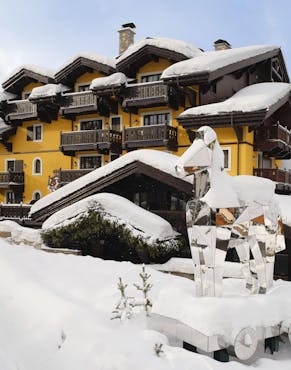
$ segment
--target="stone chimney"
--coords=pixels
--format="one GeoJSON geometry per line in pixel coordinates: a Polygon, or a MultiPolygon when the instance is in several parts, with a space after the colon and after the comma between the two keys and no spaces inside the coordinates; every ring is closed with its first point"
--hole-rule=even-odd
{"type": "Polygon", "coordinates": [[[119,54],[122,54],[128,47],[134,43],[134,39],[135,31],[134,31],[136,27],[134,23],[125,23],[127,24],[123,24],[121,29],[117,31],[119,32],[119,54]]]}
{"type": "Polygon", "coordinates": [[[221,39],[219,39],[214,42],[214,49],[217,51],[222,50],[231,49],[231,45],[225,40],[221,39]]]}

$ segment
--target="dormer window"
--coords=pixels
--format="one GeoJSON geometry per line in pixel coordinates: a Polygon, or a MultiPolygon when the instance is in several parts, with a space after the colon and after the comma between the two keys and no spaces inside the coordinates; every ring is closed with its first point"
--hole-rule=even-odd
{"type": "Polygon", "coordinates": [[[161,76],[161,73],[156,73],[158,74],[154,74],[142,75],[141,78],[141,83],[154,82],[159,81],[161,76]]]}
{"type": "Polygon", "coordinates": [[[77,88],[78,92],[89,91],[90,89],[90,84],[79,84],[77,88]]]}

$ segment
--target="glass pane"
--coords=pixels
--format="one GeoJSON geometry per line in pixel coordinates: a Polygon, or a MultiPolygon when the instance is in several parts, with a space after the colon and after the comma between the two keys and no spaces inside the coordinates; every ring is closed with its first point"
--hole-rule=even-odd
{"type": "Polygon", "coordinates": [[[80,157],[80,169],[92,169],[97,168],[101,166],[101,157],[99,156],[88,156],[84,157],[80,157]]]}
{"type": "Polygon", "coordinates": [[[15,170],[15,161],[13,160],[8,160],[6,163],[7,171],[12,172],[16,171],[15,170]]]}
{"type": "Polygon", "coordinates": [[[143,76],[141,78],[141,82],[143,83],[148,82],[152,82],[159,81],[160,79],[161,74],[151,74],[153,75],[149,75],[143,76]]]}
{"type": "Polygon", "coordinates": [[[112,117],[111,120],[111,126],[112,130],[120,131],[121,129],[120,121],[120,117],[112,117]]]}
{"type": "Polygon", "coordinates": [[[88,84],[84,85],[78,86],[78,92],[87,91],[89,91],[90,84],[88,84]]]}
{"type": "Polygon", "coordinates": [[[95,119],[97,120],[92,120],[84,121],[80,122],[80,129],[83,130],[95,130],[102,129],[102,119],[95,119]]]}

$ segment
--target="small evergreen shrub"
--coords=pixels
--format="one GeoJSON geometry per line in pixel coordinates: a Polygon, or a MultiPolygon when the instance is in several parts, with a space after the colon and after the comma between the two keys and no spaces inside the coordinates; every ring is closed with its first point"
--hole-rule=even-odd
{"type": "Polygon", "coordinates": [[[151,262],[162,263],[166,261],[173,256],[179,256],[185,249],[185,243],[182,238],[176,238],[171,240],[151,243],[144,238],[134,235],[130,229],[124,224],[120,224],[112,218],[108,218],[105,211],[100,207],[89,207],[88,212],[66,225],[42,231],[42,238],[45,244],[49,247],[74,249],[81,250],[83,255],[90,255],[107,259],[112,259],[120,261],[125,260],[131,261],[135,263],[147,263],[151,262]]]}

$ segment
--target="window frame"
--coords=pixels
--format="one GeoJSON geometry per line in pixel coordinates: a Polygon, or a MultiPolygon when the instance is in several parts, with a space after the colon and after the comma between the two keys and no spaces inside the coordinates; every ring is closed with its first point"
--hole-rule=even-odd
{"type": "Polygon", "coordinates": [[[76,86],[76,92],[78,92],[91,91],[90,88],[91,82],[85,82],[87,83],[83,82],[85,83],[77,83],[76,86]],[[81,86],[81,88],[85,86],[88,86],[88,90],[84,90],[80,91],[79,89],[81,86]]]}
{"type": "Polygon", "coordinates": [[[111,117],[110,115],[109,122],[109,126],[111,130],[113,130],[112,125],[112,119],[115,118],[119,118],[120,120],[120,131],[121,133],[123,129],[122,116],[120,115],[112,115],[111,117]]]}
{"type": "Polygon", "coordinates": [[[162,75],[163,71],[154,71],[150,72],[140,73],[138,76],[138,83],[152,83],[161,81],[161,80],[149,82],[142,82],[142,78],[145,77],[153,75],[158,75],[158,74],[162,75]]]}
{"type": "Polygon", "coordinates": [[[32,196],[32,200],[36,200],[37,201],[35,198],[35,194],[39,194],[40,196],[39,200],[40,199],[42,198],[42,194],[40,190],[35,190],[34,192],[33,190],[32,196]]]}
{"type": "MultiPolygon", "coordinates": [[[[141,120],[142,126],[146,127],[150,127],[152,125],[145,125],[144,122],[144,117],[150,115],[168,114],[169,114],[169,123],[166,125],[171,126],[172,126],[172,112],[170,110],[166,110],[164,111],[152,111],[142,112],[141,115],[141,120]]],[[[162,124],[158,124],[156,125],[160,125],[162,124]]],[[[152,126],[154,126],[153,124],[152,126]]]]}
{"type": "Polygon", "coordinates": [[[78,130],[81,131],[94,131],[92,130],[81,130],[81,127],[82,123],[91,121],[98,120],[102,121],[102,128],[100,129],[104,129],[104,118],[100,117],[101,118],[97,117],[92,118],[82,119],[78,120],[78,130]]]}
{"type": "Polygon", "coordinates": [[[78,156],[78,169],[80,170],[85,169],[89,169],[93,170],[101,167],[104,165],[104,156],[101,154],[81,154],[79,155],[78,156]],[[99,163],[101,163],[100,167],[92,168],[81,168],[81,158],[83,158],[84,157],[99,157],[101,158],[101,162],[99,163]]]}
{"type": "MultiPolygon", "coordinates": [[[[226,151],[228,152],[228,162],[227,160],[228,164],[227,162],[228,166],[223,168],[225,169],[223,170],[227,171],[231,171],[232,164],[231,157],[231,149],[232,149],[231,147],[227,147],[221,146],[222,151],[223,149],[223,155],[225,150],[226,151]]],[[[224,157],[225,159],[225,156],[224,157]]]]}
{"type": "Polygon", "coordinates": [[[35,142],[42,142],[43,140],[43,124],[36,124],[32,125],[33,127],[33,136],[32,141],[35,142]],[[41,136],[40,134],[41,138],[40,139],[36,139],[36,130],[39,126],[41,129],[41,136]]]}
{"type": "Polygon", "coordinates": [[[41,158],[39,157],[37,157],[33,159],[32,166],[32,175],[37,176],[41,176],[43,171],[43,163],[41,158]],[[38,159],[40,162],[40,172],[37,172],[35,171],[36,167],[35,169],[35,164],[38,159]]]}
{"type": "Polygon", "coordinates": [[[5,172],[9,172],[8,163],[9,162],[14,162],[14,170],[12,172],[16,171],[15,170],[15,163],[16,159],[14,158],[6,158],[5,161],[5,172]]]}

